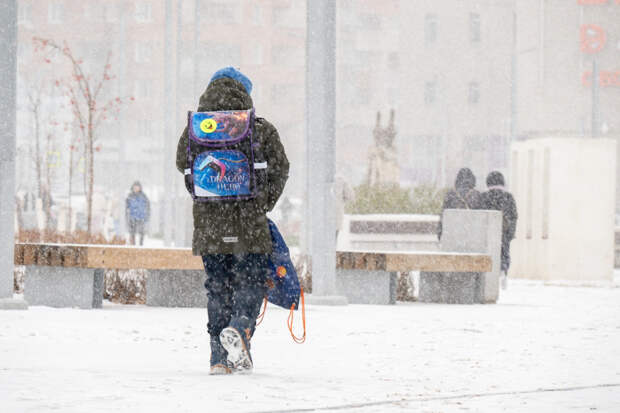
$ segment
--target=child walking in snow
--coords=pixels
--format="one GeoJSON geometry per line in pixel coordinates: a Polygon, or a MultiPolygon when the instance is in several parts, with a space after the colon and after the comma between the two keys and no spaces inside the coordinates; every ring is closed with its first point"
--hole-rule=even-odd
{"type": "Polygon", "coordinates": [[[188,124],[178,142],[176,163],[177,169],[184,174],[187,187],[194,199],[193,210],[194,225],[193,242],[193,254],[202,256],[207,277],[205,284],[208,298],[208,329],[211,349],[210,374],[228,374],[234,371],[250,372],[253,367],[250,346],[261,304],[267,290],[268,256],[273,249],[266,213],[273,209],[284,188],[289,172],[289,163],[275,127],[265,119],[255,117],[251,96],[252,84],[249,78],[234,68],[228,66],[214,74],[200,99],[197,111],[189,113],[188,124]]]}

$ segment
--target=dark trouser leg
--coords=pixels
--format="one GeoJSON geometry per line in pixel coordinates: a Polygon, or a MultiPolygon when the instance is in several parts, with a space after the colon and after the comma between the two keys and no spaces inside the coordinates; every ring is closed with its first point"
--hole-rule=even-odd
{"type": "Polygon", "coordinates": [[[501,271],[507,273],[508,269],[509,269],[511,260],[510,259],[510,241],[502,241],[501,252],[501,271]]]}
{"type": "Polygon", "coordinates": [[[145,221],[143,220],[136,220],[135,229],[136,232],[139,236],[139,245],[141,246],[143,245],[145,229],[145,221]]]}
{"type": "Polygon", "coordinates": [[[219,337],[220,332],[229,325],[233,311],[232,306],[233,300],[232,277],[231,266],[232,268],[232,255],[216,254],[202,256],[207,276],[205,284],[207,290],[208,302],[207,306],[208,314],[208,331],[211,337],[219,337]]]}
{"type": "Polygon", "coordinates": [[[135,245],[135,244],[136,224],[134,219],[129,218],[128,221],[128,225],[129,235],[130,233],[129,241],[130,245],[135,245]]]}
{"type": "Polygon", "coordinates": [[[235,256],[235,263],[234,267],[232,311],[231,325],[238,329],[248,330],[250,338],[253,334],[256,326],[256,319],[260,311],[262,302],[267,290],[265,283],[267,278],[268,266],[268,256],[265,254],[240,254],[235,256]]]}

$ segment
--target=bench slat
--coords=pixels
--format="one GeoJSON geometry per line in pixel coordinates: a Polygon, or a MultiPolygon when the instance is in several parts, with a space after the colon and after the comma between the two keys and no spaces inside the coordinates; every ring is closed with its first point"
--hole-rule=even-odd
{"type": "Polygon", "coordinates": [[[36,262],[35,258],[36,254],[36,249],[38,248],[34,245],[30,244],[24,244],[23,255],[20,257],[24,259],[22,263],[18,263],[18,265],[34,265],[36,262]]]}
{"type": "Polygon", "coordinates": [[[490,256],[482,255],[462,255],[440,254],[435,255],[423,254],[413,254],[409,255],[401,256],[396,255],[388,257],[387,271],[410,271],[413,269],[421,271],[440,272],[489,272],[492,268],[492,262],[490,256]]]}
{"type": "Polygon", "coordinates": [[[120,246],[74,245],[48,244],[16,244],[14,260],[15,265],[31,265],[88,268],[139,269],[200,270],[204,269],[201,258],[192,255],[191,249],[164,249],[135,248],[120,246]]]}
{"type": "Polygon", "coordinates": [[[192,255],[191,249],[160,249],[138,248],[127,248],[123,247],[115,248],[107,247],[89,246],[88,249],[86,267],[91,268],[140,269],[200,270],[204,269],[201,258],[192,255]]]}
{"type": "MultiPolygon", "coordinates": [[[[202,258],[192,255],[191,249],[145,248],[119,246],[42,244],[41,244],[17,244],[15,250],[15,265],[63,266],[67,267],[90,268],[182,270],[203,270],[202,258]]],[[[490,272],[493,265],[490,255],[469,253],[425,252],[383,252],[341,251],[336,254],[337,269],[401,272],[417,270],[443,272],[490,272]]]]}
{"type": "Polygon", "coordinates": [[[338,269],[361,270],[376,270],[392,272],[400,272],[417,270],[424,271],[451,272],[489,272],[492,268],[492,261],[490,256],[482,254],[423,252],[413,252],[409,253],[399,252],[374,252],[346,251],[337,253],[337,265],[338,269]]]}

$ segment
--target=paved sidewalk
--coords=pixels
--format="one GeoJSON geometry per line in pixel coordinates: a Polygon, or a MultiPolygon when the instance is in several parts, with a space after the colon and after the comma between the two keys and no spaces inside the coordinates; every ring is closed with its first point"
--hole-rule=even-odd
{"type": "Polygon", "coordinates": [[[220,412],[316,411],[359,412],[616,412],[620,411],[620,288],[596,288],[565,286],[545,286],[539,282],[513,281],[497,305],[468,306],[403,303],[393,306],[308,307],[308,339],[305,345],[294,344],[287,333],[286,311],[270,306],[253,342],[255,373],[250,376],[209,377],[205,310],[153,308],[105,303],[102,310],[55,309],[33,306],[27,311],[0,312],[0,410],[4,412],[220,412]]]}

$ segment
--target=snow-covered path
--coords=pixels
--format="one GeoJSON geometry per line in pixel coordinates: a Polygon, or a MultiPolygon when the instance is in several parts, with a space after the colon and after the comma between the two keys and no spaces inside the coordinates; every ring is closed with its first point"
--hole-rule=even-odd
{"type": "Polygon", "coordinates": [[[620,412],[620,288],[553,287],[526,281],[513,281],[497,305],[462,305],[400,304],[393,306],[308,307],[308,340],[303,346],[292,343],[285,325],[287,313],[271,306],[252,344],[256,370],[252,376],[208,376],[208,345],[206,331],[206,310],[154,308],[105,304],[102,310],[55,309],[32,306],[28,311],[0,312],[0,412],[6,412],[198,412],[336,411],[353,412],[499,412],[620,412]]]}

